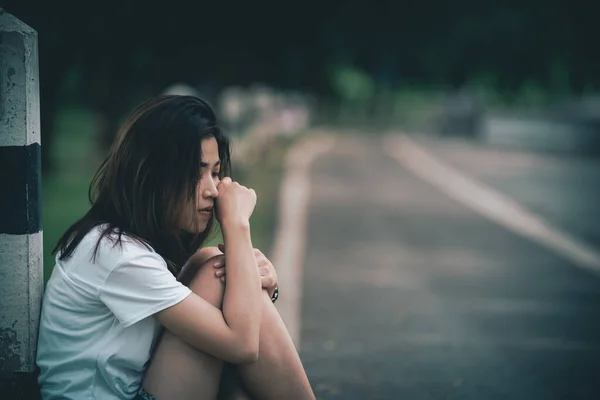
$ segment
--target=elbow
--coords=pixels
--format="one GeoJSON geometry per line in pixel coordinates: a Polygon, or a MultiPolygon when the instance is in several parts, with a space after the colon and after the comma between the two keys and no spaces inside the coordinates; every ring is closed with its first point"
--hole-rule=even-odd
{"type": "Polygon", "coordinates": [[[257,361],[259,357],[259,346],[257,342],[256,344],[248,345],[242,348],[239,355],[239,360],[238,364],[251,364],[257,361]]]}
{"type": "Polygon", "coordinates": [[[241,340],[237,342],[237,346],[233,347],[236,349],[235,354],[232,354],[233,358],[232,362],[236,364],[251,364],[257,361],[259,357],[259,339],[257,334],[257,338],[253,338],[246,336],[241,340]]]}

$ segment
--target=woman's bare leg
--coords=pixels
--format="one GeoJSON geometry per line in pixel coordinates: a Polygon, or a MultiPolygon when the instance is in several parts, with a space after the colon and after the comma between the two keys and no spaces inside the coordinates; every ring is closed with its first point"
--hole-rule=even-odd
{"type": "MultiPolygon", "coordinates": [[[[208,399],[213,400],[217,398],[223,362],[212,356],[194,349],[169,332],[165,330],[152,358],[151,363],[144,377],[143,386],[146,391],[154,396],[159,400],[172,399],[185,400],[189,399],[200,400],[208,399]]],[[[202,260],[198,257],[193,257],[185,268],[189,274],[186,282],[192,291],[217,307],[221,307],[224,291],[224,286],[214,274],[213,264],[217,258],[202,260]]]]}
{"type": "MultiPolygon", "coordinates": [[[[218,399],[242,400],[247,399],[249,393],[254,398],[262,400],[277,399],[302,400],[315,398],[297,351],[289,333],[279,313],[265,289],[263,293],[264,307],[260,331],[259,356],[255,363],[236,366],[225,364],[222,377],[221,392],[218,399]]],[[[198,256],[200,261],[216,255],[223,254],[215,247],[200,250],[198,256]]]]}
{"type": "Polygon", "coordinates": [[[245,387],[253,397],[262,400],[278,399],[295,400],[302,400],[315,399],[314,395],[298,354],[290,335],[284,323],[266,291],[264,291],[264,307],[260,333],[259,356],[256,362],[246,365],[239,365],[238,369],[245,387]]]}
{"type": "Polygon", "coordinates": [[[289,334],[277,310],[272,303],[269,295],[265,292],[265,308],[261,325],[259,353],[258,361],[254,363],[245,365],[234,365],[225,363],[221,380],[221,387],[218,400],[243,400],[258,399],[262,400],[277,399],[311,399],[315,398],[295,347],[289,334]]]}
{"type": "MultiPolygon", "coordinates": [[[[315,398],[295,347],[287,329],[267,292],[263,290],[264,306],[260,332],[259,360],[251,364],[236,366],[237,371],[232,371],[230,364],[225,370],[219,398],[236,399],[246,399],[245,388],[254,398],[262,400],[277,399],[311,399],[315,398]]],[[[166,330],[154,355],[144,381],[144,388],[159,400],[172,398],[183,399],[217,399],[223,368],[223,362],[207,354],[195,350],[171,334],[166,330]],[[173,392],[175,385],[177,392],[173,392]]],[[[217,307],[221,308],[224,291],[224,287],[214,273],[213,263],[223,254],[216,248],[205,248],[198,252],[183,269],[179,279],[196,293],[217,307]]]]}

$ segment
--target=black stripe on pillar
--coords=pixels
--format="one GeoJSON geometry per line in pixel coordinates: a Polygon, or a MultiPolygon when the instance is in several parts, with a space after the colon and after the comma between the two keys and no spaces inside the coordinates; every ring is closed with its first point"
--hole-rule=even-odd
{"type": "Polygon", "coordinates": [[[0,233],[13,234],[26,234],[39,232],[42,228],[41,219],[41,170],[40,166],[41,154],[41,147],[38,142],[27,146],[0,146],[0,233]]]}

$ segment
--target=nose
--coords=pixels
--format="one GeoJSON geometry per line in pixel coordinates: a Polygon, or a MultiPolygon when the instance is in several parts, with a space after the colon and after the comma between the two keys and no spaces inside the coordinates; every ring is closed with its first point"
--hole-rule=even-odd
{"type": "Polygon", "coordinates": [[[203,198],[207,199],[210,198],[217,198],[218,196],[218,191],[216,186],[216,182],[212,179],[208,179],[205,181],[207,181],[202,190],[202,194],[203,198]]]}

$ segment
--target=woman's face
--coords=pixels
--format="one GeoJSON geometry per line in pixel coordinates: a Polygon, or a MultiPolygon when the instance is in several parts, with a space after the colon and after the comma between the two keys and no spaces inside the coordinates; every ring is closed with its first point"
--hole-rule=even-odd
{"type": "Polygon", "coordinates": [[[216,139],[211,137],[206,139],[201,142],[202,155],[201,170],[201,177],[196,189],[196,198],[184,205],[184,209],[180,221],[180,228],[191,233],[200,233],[206,229],[208,223],[214,212],[214,204],[215,200],[218,196],[217,186],[219,182],[220,162],[217,142],[216,139]]]}

